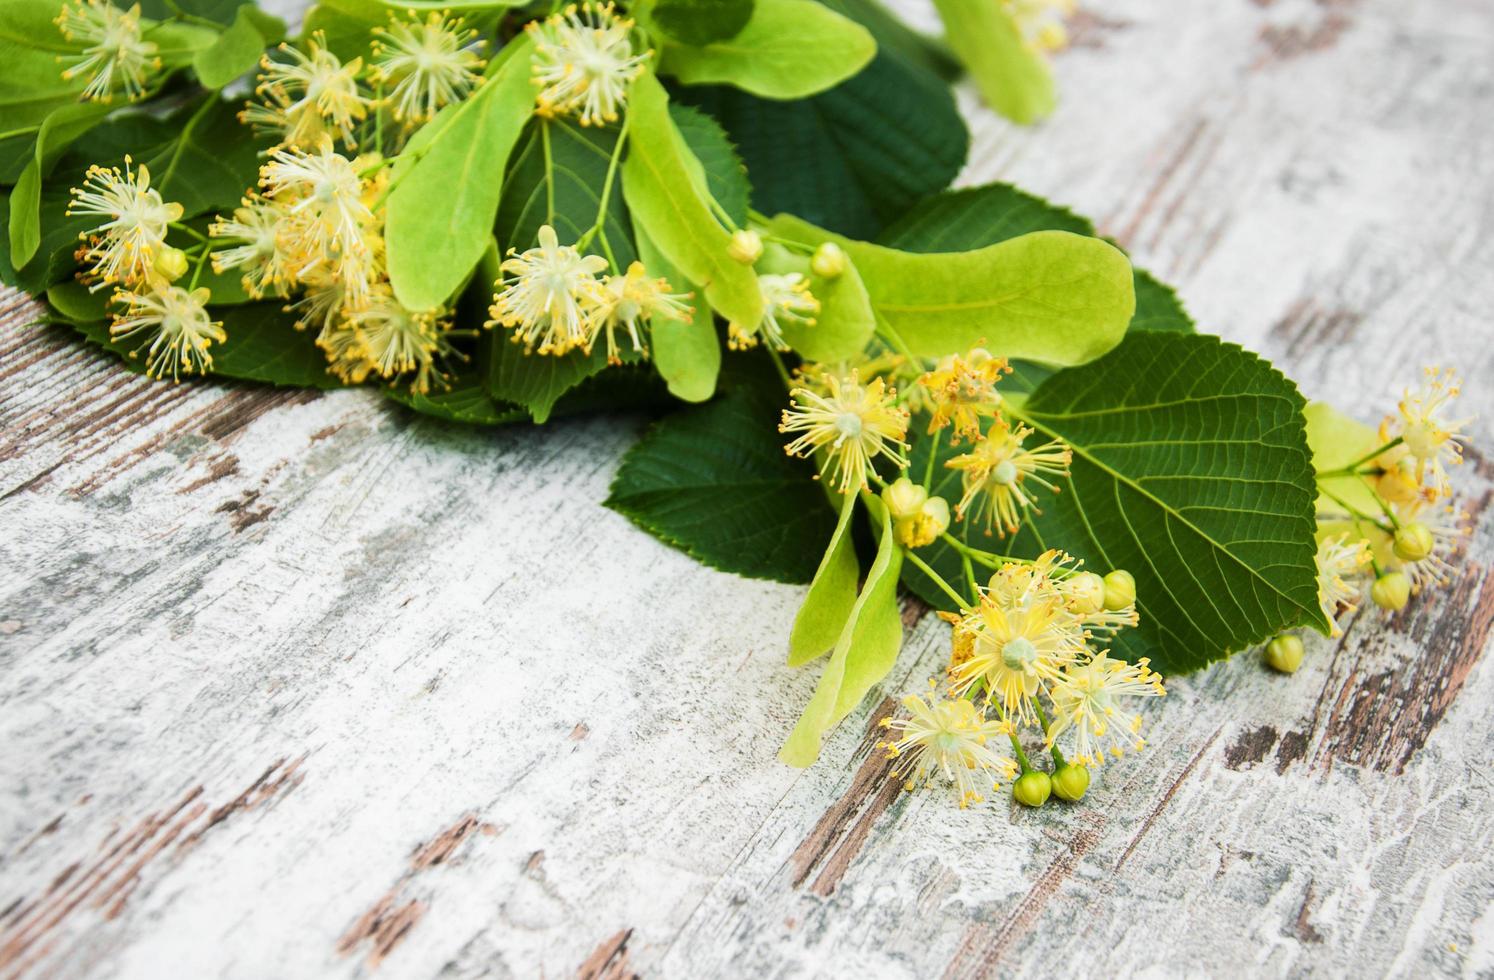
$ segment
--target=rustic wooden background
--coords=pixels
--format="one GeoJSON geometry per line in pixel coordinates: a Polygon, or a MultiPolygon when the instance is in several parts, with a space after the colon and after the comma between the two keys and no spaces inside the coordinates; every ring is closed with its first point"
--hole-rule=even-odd
{"type": "MultiPolygon", "coordinates": [[[[227,384],[149,384],[52,329],[25,326],[36,307],[9,293],[0,304],[0,977],[520,977],[1151,974],[1494,975],[1494,740],[1490,723],[1494,457],[1477,453],[1459,475],[1479,530],[1454,588],[1392,621],[1366,611],[1340,642],[1314,641],[1299,675],[1268,674],[1253,653],[1182,680],[1153,714],[1153,751],[1104,773],[1084,804],[1025,811],[1005,801],[961,813],[940,797],[900,794],[869,747],[871,724],[940,667],[948,628],[909,605],[907,647],[894,677],[836,732],[816,769],[788,770],[773,755],[815,678],[782,666],[788,627],[803,590],[710,572],[599,506],[620,457],[645,423],[632,416],[483,432],[423,420],[357,390],[327,395],[227,384]]],[[[1316,395],[1374,422],[1427,361],[1462,367],[1481,447],[1494,446],[1494,6],[1486,0],[1115,0],[1084,11],[1058,68],[1066,101],[1049,124],[1019,131],[968,102],[976,136],[967,181],[1008,178],[1091,214],[1153,271],[1178,284],[1203,327],[1266,353],[1316,395]]]]}

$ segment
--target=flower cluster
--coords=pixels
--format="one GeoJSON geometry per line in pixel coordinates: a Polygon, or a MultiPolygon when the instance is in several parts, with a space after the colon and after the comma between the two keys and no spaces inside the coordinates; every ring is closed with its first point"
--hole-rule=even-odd
{"type": "Polygon", "coordinates": [[[114,94],[122,89],[127,100],[133,101],[144,95],[149,76],[163,67],[156,44],[145,39],[139,3],[124,11],[103,0],[83,0],[65,5],[55,22],[66,40],[83,46],[81,53],[63,60],[70,62],[61,74],[65,80],[89,76],[82,95],[87,100],[106,103],[112,101],[114,94]]]}
{"type": "MultiPolygon", "coordinates": [[[[1348,465],[1317,472],[1319,488],[1317,570],[1318,603],[1335,636],[1342,633],[1344,618],[1358,607],[1366,592],[1377,607],[1390,613],[1405,608],[1413,596],[1446,583],[1469,532],[1468,515],[1457,505],[1450,471],[1461,463],[1467,417],[1457,417],[1452,407],[1461,389],[1453,371],[1428,367],[1421,386],[1406,389],[1394,413],[1385,418],[1374,441],[1377,447],[1348,465]]],[[[1266,663],[1283,672],[1294,672],[1301,662],[1304,647],[1294,636],[1282,636],[1266,648],[1266,663]]]]}
{"type": "Polygon", "coordinates": [[[1067,800],[1080,798],[1089,784],[1088,770],[1143,747],[1142,716],[1133,709],[1134,700],[1165,695],[1161,677],[1149,669],[1146,658],[1130,664],[1094,647],[1096,640],[1136,623],[1134,580],[1121,570],[1104,577],[1082,570],[1072,557],[1051,549],[1032,562],[1004,562],[978,592],[976,604],[948,617],[954,624],[947,690],[943,697],[904,699],[909,717],[885,719],[882,724],[899,737],[882,745],[896,761],[892,769],[911,789],[939,775],[956,786],[961,807],[982,798],[974,783],[977,774],[998,784],[1020,772],[1013,795],[1027,805],[1040,805],[1054,791],[1067,800]],[[1052,775],[1031,763],[1019,738],[1026,728],[1037,728],[1055,762],[1052,775]],[[1008,739],[1014,758],[996,754],[987,743],[998,735],[1008,739]]]}
{"type": "Polygon", "coordinates": [[[613,4],[587,3],[578,6],[574,4],[542,21],[531,22],[526,28],[534,42],[533,81],[539,90],[537,95],[538,113],[547,116],[575,115],[584,127],[615,122],[625,104],[629,84],[643,72],[652,51],[635,51],[632,42],[633,20],[617,16],[613,4]]]}

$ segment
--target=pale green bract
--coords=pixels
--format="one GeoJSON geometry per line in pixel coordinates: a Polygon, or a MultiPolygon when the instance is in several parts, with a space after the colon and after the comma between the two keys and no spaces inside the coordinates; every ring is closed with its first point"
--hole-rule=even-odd
{"type": "Polygon", "coordinates": [[[970,74],[986,103],[1003,115],[1019,123],[1035,122],[1051,113],[1056,105],[1056,93],[1052,75],[1044,58],[1024,43],[1017,25],[997,0],[935,0],[935,5],[947,30],[947,41],[970,74]]]}
{"type": "Polygon", "coordinates": [[[855,604],[860,571],[851,531],[851,522],[856,509],[857,496],[853,493],[841,497],[839,516],[834,533],[797,614],[790,635],[788,665],[796,668],[810,662],[833,648],[855,604]]]}
{"type": "Polygon", "coordinates": [[[757,0],[751,19],[736,36],[701,46],[667,45],[662,52],[661,70],[688,84],[728,84],[767,99],[802,99],[821,92],[855,75],[871,61],[877,46],[870,33],[863,27],[812,0],[757,0]]]}

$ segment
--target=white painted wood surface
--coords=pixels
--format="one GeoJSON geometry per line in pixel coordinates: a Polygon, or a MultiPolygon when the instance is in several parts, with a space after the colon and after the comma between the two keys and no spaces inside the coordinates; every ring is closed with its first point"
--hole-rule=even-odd
{"type": "MultiPolygon", "coordinates": [[[[1141,974],[1494,975],[1494,755],[1490,498],[1494,468],[1481,454],[1460,472],[1479,530],[1455,590],[1387,624],[1363,613],[1342,642],[1316,641],[1296,677],[1267,674],[1252,654],[1177,682],[1153,716],[1152,752],[1106,771],[1082,806],[1022,810],[1004,802],[961,813],[939,797],[898,794],[863,735],[888,700],[940,669],[948,629],[930,616],[914,624],[896,674],[831,739],[820,765],[801,774],[773,757],[815,676],[781,666],[789,623],[803,590],[717,574],[664,547],[599,505],[619,458],[645,423],[631,416],[482,432],[421,420],[360,391],[319,396],[236,385],[151,385],[50,330],[22,327],[33,307],[10,293],[0,325],[0,977],[936,976],[1141,974]]],[[[1461,366],[1482,447],[1494,446],[1494,7],[1485,0],[1219,0],[1206,4],[1119,0],[1080,14],[1075,47],[1058,62],[1065,103],[1048,125],[1018,131],[969,103],[976,138],[967,180],[1011,179],[1092,215],[1155,273],[1178,284],[1202,326],[1271,356],[1305,388],[1373,422],[1425,361],[1461,366]]]]}

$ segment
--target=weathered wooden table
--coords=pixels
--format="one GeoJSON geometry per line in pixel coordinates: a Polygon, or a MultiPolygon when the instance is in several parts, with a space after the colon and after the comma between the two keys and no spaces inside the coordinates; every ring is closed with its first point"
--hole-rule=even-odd
{"type": "Polygon", "coordinates": [[[1316,395],[1373,422],[1425,361],[1460,366],[1483,449],[1460,474],[1479,529],[1455,587],[1388,624],[1366,611],[1339,642],[1315,641],[1299,675],[1268,674],[1253,654],[1174,683],[1154,714],[1153,751],[1105,773],[1083,805],[1026,811],[1005,801],[961,813],[941,797],[899,794],[866,734],[903,688],[918,688],[946,656],[947,627],[909,607],[907,647],[894,677],[836,732],[816,769],[788,770],[773,755],[815,678],[782,666],[788,625],[803,591],[708,571],[599,506],[620,456],[645,422],[630,416],[483,432],[423,421],[359,390],[326,395],[225,384],[149,384],[52,329],[25,327],[35,307],[12,293],[0,303],[0,977],[620,976],[1216,973],[1494,975],[1494,755],[1490,495],[1494,438],[1494,7],[1485,0],[1218,0],[1204,5],[1125,0],[1083,14],[1059,69],[1066,102],[1048,125],[1019,131],[968,103],[977,136],[967,180],[1009,178],[1093,215],[1145,265],[1178,284],[1203,327],[1266,353],[1316,395]]]}

